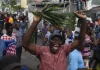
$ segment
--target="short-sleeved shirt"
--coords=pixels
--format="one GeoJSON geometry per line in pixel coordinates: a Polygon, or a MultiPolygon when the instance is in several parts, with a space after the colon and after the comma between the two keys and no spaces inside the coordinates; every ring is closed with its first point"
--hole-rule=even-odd
{"type": "Polygon", "coordinates": [[[42,28],[41,32],[45,35],[47,33],[48,29],[49,28],[45,27],[43,28],[42,28]]]}
{"type": "Polygon", "coordinates": [[[0,60],[2,58],[3,54],[3,52],[5,49],[6,48],[5,41],[0,39],[0,60]]]}
{"type": "Polygon", "coordinates": [[[9,19],[9,23],[13,24],[13,18],[11,16],[9,19]]]}
{"type": "Polygon", "coordinates": [[[59,51],[55,54],[54,54],[50,52],[50,48],[48,47],[43,47],[39,46],[41,47],[37,46],[36,49],[36,53],[37,57],[40,57],[40,62],[41,60],[39,70],[66,70],[67,65],[66,60],[66,56],[70,53],[71,49],[71,44],[67,45],[62,45],[62,46],[59,51]]]}
{"type": "Polygon", "coordinates": [[[23,35],[21,27],[19,30],[15,30],[16,38],[16,46],[17,48],[22,46],[22,37],[23,35]]]}
{"type": "Polygon", "coordinates": [[[6,23],[10,22],[9,21],[9,17],[6,17],[5,20],[6,23]]]}
{"type": "Polygon", "coordinates": [[[52,35],[50,32],[49,30],[45,36],[47,39],[46,45],[50,44],[49,43],[50,36],[52,35]]]}
{"type": "Polygon", "coordinates": [[[65,40],[65,44],[71,44],[69,43],[73,42],[73,34],[71,34],[70,37],[65,40]]]}
{"type": "MultiPolygon", "coordinates": [[[[85,45],[84,49],[83,50],[82,55],[87,57],[90,56],[90,46],[89,45],[85,45]]],[[[86,34],[85,39],[86,44],[89,44],[91,41],[90,37],[86,34]]]]}
{"type": "Polygon", "coordinates": [[[85,68],[84,63],[81,52],[76,49],[72,51],[69,55],[69,61],[68,70],[77,70],[79,68],[84,68],[84,66],[85,68]]]}
{"type": "MultiPolygon", "coordinates": [[[[11,43],[11,44],[15,41],[16,41],[16,37],[15,32],[14,34],[13,32],[11,37],[6,34],[5,34],[2,36],[1,37],[2,40],[8,41],[15,40],[9,43],[11,43]]],[[[7,48],[6,51],[6,55],[14,54],[15,56],[16,52],[16,45],[14,44],[15,45],[9,45],[11,46],[7,48]]]]}

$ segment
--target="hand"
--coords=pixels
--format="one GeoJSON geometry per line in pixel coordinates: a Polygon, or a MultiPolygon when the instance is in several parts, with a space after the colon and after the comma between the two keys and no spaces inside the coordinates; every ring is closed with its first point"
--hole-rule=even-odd
{"type": "Polygon", "coordinates": [[[33,21],[38,22],[40,21],[40,16],[38,16],[34,15],[33,21]]]}
{"type": "Polygon", "coordinates": [[[73,13],[77,16],[77,17],[82,19],[86,19],[86,16],[84,12],[82,11],[77,11],[73,13]]]}

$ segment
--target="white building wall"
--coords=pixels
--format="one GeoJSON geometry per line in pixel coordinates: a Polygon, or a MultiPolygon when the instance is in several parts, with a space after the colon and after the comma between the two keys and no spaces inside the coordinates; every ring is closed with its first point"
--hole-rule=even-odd
{"type": "Polygon", "coordinates": [[[87,10],[92,9],[90,8],[95,7],[99,5],[100,5],[100,0],[90,0],[88,1],[87,2],[87,10]]]}

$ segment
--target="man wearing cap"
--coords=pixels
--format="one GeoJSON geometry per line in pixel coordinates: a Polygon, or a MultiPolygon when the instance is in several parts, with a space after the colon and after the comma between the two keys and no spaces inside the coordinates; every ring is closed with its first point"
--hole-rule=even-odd
{"type": "Polygon", "coordinates": [[[21,64],[17,56],[13,55],[6,55],[8,56],[4,56],[0,61],[0,70],[21,70],[21,64]]]}
{"type": "Polygon", "coordinates": [[[82,26],[80,31],[79,38],[79,39],[74,42],[71,42],[73,43],[66,45],[68,44],[64,44],[63,46],[63,41],[61,40],[63,40],[61,35],[52,35],[49,41],[49,43],[48,47],[37,46],[36,44],[31,44],[30,42],[32,35],[35,30],[35,29],[39,22],[41,18],[37,16],[34,16],[34,20],[33,23],[28,30],[25,35],[23,39],[23,44],[25,49],[29,51],[31,53],[37,56],[38,57],[40,57],[40,61],[39,70],[66,70],[67,63],[66,62],[66,56],[78,46],[82,45],[85,38],[86,30],[86,21],[85,23],[86,15],[82,12],[74,12],[77,17],[81,20],[81,26],[82,26]]]}
{"type": "Polygon", "coordinates": [[[26,66],[22,66],[19,59],[16,55],[6,55],[8,56],[4,56],[0,61],[0,70],[28,70],[28,69],[26,66]]]}

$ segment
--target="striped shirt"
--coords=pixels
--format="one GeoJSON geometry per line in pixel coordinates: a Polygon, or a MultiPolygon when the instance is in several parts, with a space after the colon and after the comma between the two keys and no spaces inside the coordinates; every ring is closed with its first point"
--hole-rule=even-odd
{"type": "Polygon", "coordinates": [[[90,37],[86,34],[85,39],[85,41],[87,45],[86,44],[82,53],[82,55],[88,57],[86,56],[90,56],[90,46],[88,45],[91,41],[90,37]]]}

